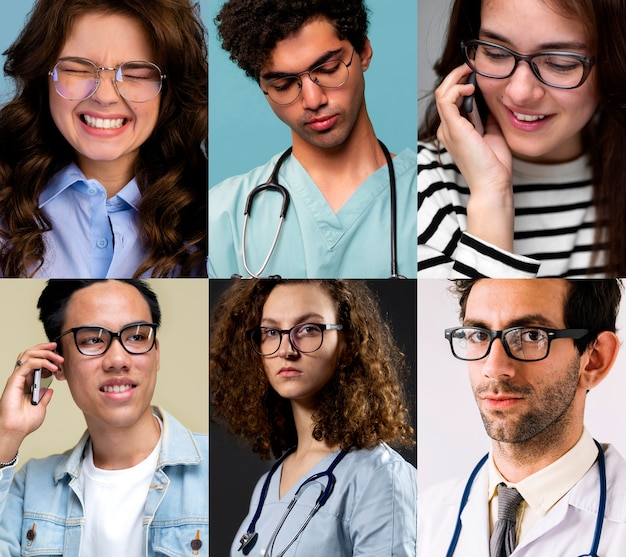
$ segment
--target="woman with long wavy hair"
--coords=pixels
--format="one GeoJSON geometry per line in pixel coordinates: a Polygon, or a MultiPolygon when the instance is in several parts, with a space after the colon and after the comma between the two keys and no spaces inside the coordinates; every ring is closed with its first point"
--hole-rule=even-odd
{"type": "Polygon", "coordinates": [[[626,135],[626,63],[623,25],[626,18],[625,0],[453,0],[444,51],[434,67],[439,79],[419,134],[418,161],[418,270],[420,277],[510,277],[561,276],[567,277],[622,276],[626,273],[626,238],[623,221],[626,204],[626,168],[622,159],[626,135]],[[473,126],[466,112],[477,114],[483,125],[473,126]]]}
{"type": "Polygon", "coordinates": [[[245,440],[262,458],[278,457],[271,471],[260,479],[253,493],[250,508],[231,547],[231,555],[331,555],[335,557],[357,555],[380,555],[415,556],[416,546],[416,469],[388,445],[411,446],[414,441],[400,379],[405,363],[368,289],[360,282],[336,280],[239,280],[224,292],[214,311],[210,329],[210,389],[215,418],[224,420],[233,434],[245,440]]]}
{"type": "Polygon", "coordinates": [[[7,277],[78,277],[85,278],[157,276],[201,276],[206,274],[207,236],[207,47],[198,7],[189,0],[38,0],[17,40],[6,51],[5,73],[15,81],[16,95],[0,111],[0,275],[7,277]]]}

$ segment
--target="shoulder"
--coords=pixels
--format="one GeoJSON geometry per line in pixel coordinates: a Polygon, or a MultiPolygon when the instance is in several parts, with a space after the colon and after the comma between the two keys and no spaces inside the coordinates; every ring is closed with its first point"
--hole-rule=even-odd
{"type": "Polygon", "coordinates": [[[398,482],[412,487],[416,482],[416,468],[404,459],[401,455],[386,444],[382,443],[371,449],[362,449],[351,451],[345,457],[345,466],[337,467],[336,472],[338,476],[342,475],[347,479],[351,479],[358,484],[375,482],[380,483],[398,482]]]}
{"type": "Polygon", "coordinates": [[[278,153],[264,164],[256,167],[245,173],[230,177],[217,184],[209,189],[211,199],[218,198],[228,195],[234,195],[234,192],[238,192],[243,189],[250,190],[259,185],[267,181],[279,158],[282,153],[278,153]]]}
{"type": "Polygon", "coordinates": [[[418,143],[417,168],[418,166],[418,186],[421,194],[434,193],[442,188],[451,188],[458,185],[466,186],[458,168],[449,154],[443,147],[439,147],[433,143],[418,143]],[[436,191],[429,191],[434,187],[436,191]]]}

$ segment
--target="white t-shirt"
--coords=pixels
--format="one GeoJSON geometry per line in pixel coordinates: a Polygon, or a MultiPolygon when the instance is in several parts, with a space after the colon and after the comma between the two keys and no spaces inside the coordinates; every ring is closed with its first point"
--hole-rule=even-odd
{"type": "Polygon", "coordinates": [[[139,557],[142,553],[142,521],[144,516],[147,494],[157,465],[161,442],[161,437],[152,452],[144,461],[128,469],[118,470],[105,470],[94,467],[91,442],[88,443],[79,480],[83,496],[85,516],[85,528],[79,557],[139,557]]]}

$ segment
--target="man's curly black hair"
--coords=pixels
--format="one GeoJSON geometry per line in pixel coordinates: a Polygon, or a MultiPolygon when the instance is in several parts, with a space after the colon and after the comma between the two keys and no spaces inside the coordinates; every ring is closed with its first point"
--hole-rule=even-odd
{"type": "Polygon", "coordinates": [[[368,11],[362,0],[229,0],[222,7],[215,19],[223,49],[230,52],[230,59],[237,63],[249,76],[259,81],[261,70],[277,43],[299,30],[303,25],[317,18],[325,18],[333,24],[341,41],[347,39],[358,52],[362,52],[367,37],[368,23],[368,11]]]}

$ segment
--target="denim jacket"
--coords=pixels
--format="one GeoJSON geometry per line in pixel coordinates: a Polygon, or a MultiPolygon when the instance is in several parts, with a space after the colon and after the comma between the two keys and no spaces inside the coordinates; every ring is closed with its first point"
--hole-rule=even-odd
{"type": "MultiPolygon", "coordinates": [[[[66,557],[79,557],[84,521],[82,498],[78,480],[85,447],[89,437],[87,431],[76,446],[66,453],[28,461],[20,471],[15,474],[15,465],[0,470],[0,557],[41,556],[62,555],[66,557]]],[[[143,543],[142,556],[149,557],[163,555],[174,557],[201,556],[208,557],[208,439],[206,435],[193,434],[174,418],[156,406],[153,410],[163,421],[163,436],[157,467],[147,496],[143,526],[143,543]]]]}

